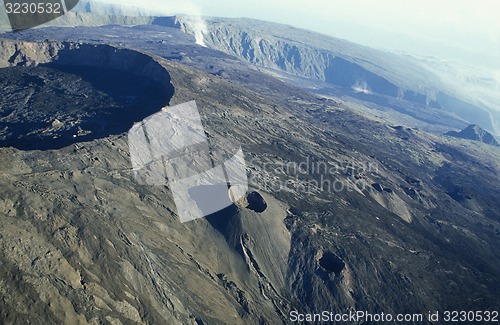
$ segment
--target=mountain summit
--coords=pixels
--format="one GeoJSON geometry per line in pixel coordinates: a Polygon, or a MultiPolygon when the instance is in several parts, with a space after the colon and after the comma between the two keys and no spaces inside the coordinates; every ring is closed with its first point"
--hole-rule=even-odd
{"type": "Polygon", "coordinates": [[[446,135],[454,137],[473,140],[482,142],[491,145],[496,146],[500,146],[499,144],[491,134],[479,126],[474,124],[467,127],[460,132],[452,131],[447,132],[446,135]]]}

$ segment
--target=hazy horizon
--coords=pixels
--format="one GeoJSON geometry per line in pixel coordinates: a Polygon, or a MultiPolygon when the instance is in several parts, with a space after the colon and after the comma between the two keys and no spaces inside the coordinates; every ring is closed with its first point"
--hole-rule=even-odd
{"type": "Polygon", "coordinates": [[[142,2],[111,0],[93,0],[97,2],[136,6],[154,10],[167,14],[186,14],[206,16],[239,18],[244,17],[258,19],[291,25],[376,48],[422,56],[427,56],[483,66],[500,70],[500,23],[496,17],[496,13],[500,12],[500,2],[492,0],[480,0],[473,2],[444,0],[437,2],[429,0],[418,1],[402,0],[380,0],[375,4],[369,0],[357,0],[353,1],[341,0],[321,0],[310,3],[305,7],[297,0],[276,0],[271,2],[261,0],[232,2],[225,0],[206,1],[196,0],[179,2],[170,0],[147,0],[142,2]]]}

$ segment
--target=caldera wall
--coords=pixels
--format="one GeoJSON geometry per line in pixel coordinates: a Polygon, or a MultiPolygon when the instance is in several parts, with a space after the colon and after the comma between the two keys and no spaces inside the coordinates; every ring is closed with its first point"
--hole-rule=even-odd
{"type": "Polygon", "coordinates": [[[170,76],[168,72],[157,59],[151,56],[137,51],[105,45],[75,43],[59,42],[48,42],[38,43],[18,41],[6,39],[0,39],[0,68],[16,66],[34,66],[51,63],[55,65],[70,66],[81,66],[122,70],[140,76],[150,78],[160,83],[164,86],[166,91],[173,91],[173,87],[170,83],[170,76]]]}

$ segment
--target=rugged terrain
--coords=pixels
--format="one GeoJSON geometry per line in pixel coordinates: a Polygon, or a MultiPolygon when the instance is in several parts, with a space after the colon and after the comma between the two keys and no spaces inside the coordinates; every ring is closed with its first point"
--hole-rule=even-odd
{"type": "Polygon", "coordinates": [[[291,309],[302,312],[362,310],[391,313],[426,313],[430,310],[493,310],[500,305],[500,259],[499,148],[465,140],[444,137],[363,114],[339,100],[323,98],[279,81],[226,54],[199,46],[177,29],[163,26],[111,27],[98,28],[44,29],[15,34],[17,38],[35,39],[44,36],[74,41],[34,43],[2,39],[0,61],[2,81],[0,151],[0,318],[7,323],[147,323],[235,324],[286,323],[291,309]],[[181,225],[168,186],[141,186],[133,177],[127,143],[126,128],[164,106],[192,101],[197,101],[209,139],[215,143],[230,140],[243,144],[251,190],[260,192],[268,207],[262,212],[234,206],[210,217],[181,225]],[[148,89],[146,104],[140,97],[148,89]],[[132,81],[140,80],[139,87],[131,87],[132,81]],[[110,42],[119,47],[98,44],[110,42]],[[93,38],[94,45],[83,42],[93,38]]]}

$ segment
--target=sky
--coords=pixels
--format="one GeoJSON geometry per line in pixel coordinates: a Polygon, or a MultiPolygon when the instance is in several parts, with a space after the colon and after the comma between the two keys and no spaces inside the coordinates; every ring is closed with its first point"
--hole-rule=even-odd
{"type": "Polygon", "coordinates": [[[500,21],[497,17],[500,12],[500,0],[311,0],[305,1],[291,0],[143,0],[97,0],[101,2],[117,2],[159,10],[167,14],[185,13],[195,15],[227,17],[246,17],[288,24],[345,39],[372,47],[410,53],[415,55],[428,56],[493,66],[500,69],[500,21]]]}

